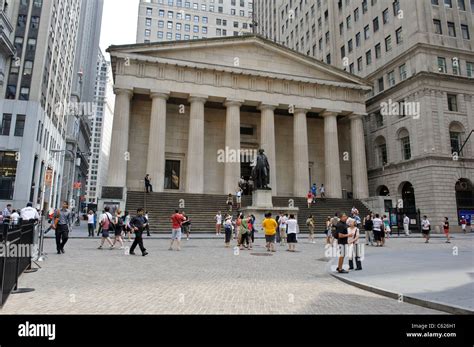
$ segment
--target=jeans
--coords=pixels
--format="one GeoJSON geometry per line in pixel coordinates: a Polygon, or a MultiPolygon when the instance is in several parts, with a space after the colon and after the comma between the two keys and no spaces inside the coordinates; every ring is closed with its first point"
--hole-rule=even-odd
{"type": "Polygon", "coordinates": [[[146,185],[145,184],[146,191],[147,193],[152,192],[153,192],[152,185],[150,184],[146,185]]]}
{"type": "Polygon", "coordinates": [[[94,236],[94,229],[95,231],[94,224],[92,223],[88,223],[88,230],[89,236],[94,236]]]}
{"type": "Polygon", "coordinates": [[[230,243],[230,242],[232,235],[232,228],[230,227],[225,227],[225,243],[230,243]]]}
{"type": "Polygon", "coordinates": [[[60,251],[64,249],[64,247],[68,240],[69,229],[68,225],[62,224],[63,225],[58,225],[56,232],[56,241],[57,251],[60,251]]]}

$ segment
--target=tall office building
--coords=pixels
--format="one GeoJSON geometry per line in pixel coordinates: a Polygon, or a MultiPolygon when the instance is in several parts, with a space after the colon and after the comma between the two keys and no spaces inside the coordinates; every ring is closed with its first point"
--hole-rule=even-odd
{"type": "Polygon", "coordinates": [[[217,37],[224,36],[234,36],[252,33],[252,25],[253,7],[252,0],[140,0],[137,33],[137,43],[155,42],[217,37]]]}
{"type": "MultiPolygon", "coordinates": [[[[445,216],[455,221],[462,215],[474,215],[474,136],[466,142],[474,126],[474,41],[472,37],[473,26],[474,0],[359,0],[355,1],[343,0],[333,1],[279,0],[276,20],[281,40],[286,46],[367,79],[373,86],[373,91],[367,95],[367,115],[364,122],[368,162],[369,187],[372,198],[369,202],[374,209],[383,211],[390,206],[404,207],[409,212],[419,209],[438,225],[445,216]]],[[[268,16],[256,6],[256,18],[268,16]]]]}
{"type": "Polygon", "coordinates": [[[74,69],[75,45],[78,31],[81,0],[22,0],[9,2],[13,15],[15,57],[8,63],[5,81],[6,89],[0,102],[1,129],[0,136],[0,204],[10,203],[16,207],[23,207],[28,201],[32,201],[39,207],[47,208],[51,206],[57,206],[59,200],[64,159],[65,142],[67,119],[57,106],[70,98],[74,69]]]}
{"type": "Polygon", "coordinates": [[[9,61],[14,55],[15,51],[15,48],[13,44],[13,31],[14,29],[12,23],[13,10],[13,6],[11,6],[11,0],[2,0],[0,3],[0,95],[4,95],[6,69],[9,61]]]}
{"type": "Polygon", "coordinates": [[[70,202],[71,206],[79,207],[79,202],[86,203],[86,190],[88,179],[91,145],[92,125],[90,120],[97,107],[94,90],[96,82],[96,69],[99,50],[99,44],[102,20],[103,6],[103,0],[82,0],[79,29],[76,48],[72,89],[70,100],[70,108],[74,111],[68,113],[68,123],[66,141],[68,153],[75,153],[76,161],[72,156],[68,156],[69,160],[65,161],[61,198],[70,202]],[[73,190],[74,184],[80,183],[73,190]]]}
{"type": "Polygon", "coordinates": [[[115,95],[113,91],[113,81],[112,70],[110,64],[105,58],[102,52],[99,51],[96,70],[96,82],[94,90],[95,94],[96,109],[94,115],[91,119],[92,134],[91,139],[91,155],[89,159],[89,171],[87,185],[87,202],[90,204],[97,204],[100,196],[101,187],[106,184],[110,151],[115,95]]]}

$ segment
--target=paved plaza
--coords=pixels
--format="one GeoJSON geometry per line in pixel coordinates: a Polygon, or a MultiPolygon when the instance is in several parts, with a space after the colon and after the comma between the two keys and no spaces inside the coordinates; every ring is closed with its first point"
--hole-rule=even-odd
{"type": "MultiPolygon", "coordinates": [[[[258,240],[253,252],[245,250],[235,254],[233,249],[224,249],[222,239],[209,235],[208,239],[193,239],[183,242],[183,251],[168,251],[169,241],[161,238],[145,239],[145,245],[150,253],[147,257],[126,255],[122,250],[97,250],[98,239],[72,238],[66,246],[66,254],[57,256],[53,239],[47,238],[45,242],[46,260],[39,264],[43,267],[37,273],[25,274],[20,278],[20,287],[36,288],[34,292],[10,296],[5,306],[0,312],[4,314],[347,314],[430,314],[442,312],[402,302],[372,293],[342,282],[328,273],[329,264],[324,256],[323,239],[318,239],[316,244],[310,244],[303,238],[298,245],[298,253],[285,252],[283,247],[277,246],[278,252],[268,255],[263,246],[264,240],[258,240]]],[[[386,249],[367,248],[364,263],[367,269],[382,265],[377,255],[384,252],[398,252],[401,260],[406,249],[425,246],[420,238],[406,239],[390,239],[386,249]]],[[[426,246],[440,250],[446,246],[440,238],[426,246]]],[[[357,275],[351,272],[348,277],[357,275]]],[[[445,275],[446,269],[440,274],[445,275]]]]}

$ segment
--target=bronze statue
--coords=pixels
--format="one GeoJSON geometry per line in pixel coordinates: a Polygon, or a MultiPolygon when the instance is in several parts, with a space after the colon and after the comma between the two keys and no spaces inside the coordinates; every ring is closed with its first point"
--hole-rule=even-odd
{"type": "Polygon", "coordinates": [[[254,181],[255,187],[257,189],[272,189],[268,186],[270,182],[270,166],[267,157],[264,153],[264,149],[260,149],[256,159],[256,164],[252,170],[252,177],[254,181]]]}

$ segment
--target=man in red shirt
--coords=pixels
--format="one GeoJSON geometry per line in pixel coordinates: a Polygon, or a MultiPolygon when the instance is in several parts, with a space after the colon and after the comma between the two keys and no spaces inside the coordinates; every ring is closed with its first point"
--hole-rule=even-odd
{"type": "Polygon", "coordinates": [[[181,226],[181,225],[185,219],[185,217],[181,214],[180,214],[178,210],[175,210],[175,213],[171,216],[172,228],[172,237],[170,246],[169,250],[173,250],[173,245],[176,240],[177,244],[177,250],[179,251],[181,250],[180,245],[182,235],[181,226]]]}

